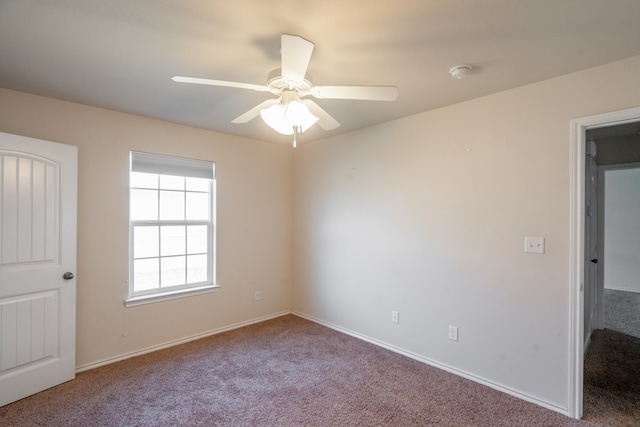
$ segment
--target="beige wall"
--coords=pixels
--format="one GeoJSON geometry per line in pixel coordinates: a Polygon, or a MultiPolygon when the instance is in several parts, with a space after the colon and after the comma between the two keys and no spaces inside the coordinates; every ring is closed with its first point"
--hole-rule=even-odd
{"type": "MultiPolygon", "coordinates": [[[[569,405],[570,321],[570,119],[640,106],[640,57],[626,60],[409,117],[300,147],[294,154],[294,311],[396,348],[566,413],[569,405]],[[546,237],[546,254],[523,253],[525,235],[546,237]],[[459,326],[459,342],[448,340],[448,325],[459,326]],[[400,312],[400,324],[391,323],[391,310],[400,312]]],[[[464,83],[469,84],[483,76],[473,76],[464,83]]]]}
{"type": "Polygon", "coordinates": [[[187,337],[289,310],[291,289],[292,156],[290,147],[255,141],[126,114],[0,89],[0,131],[79,146],[78,207],[77,323],[77,367],[82,367],[187,337]],[[217,176],[217,279],[222,284],[219,292],[126,308],[122,305],[127,292],[128,261],[128,171],[130,150],[135,150],[216,161],[217,176]],[[262,300],[257,302],[252,298],[255,290],[261,290],[262,300]]]}

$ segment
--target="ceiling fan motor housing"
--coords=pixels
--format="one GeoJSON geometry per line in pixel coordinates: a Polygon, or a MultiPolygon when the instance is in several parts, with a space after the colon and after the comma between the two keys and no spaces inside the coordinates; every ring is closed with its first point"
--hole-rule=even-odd
{"type": "Polygon", "coordinates": [[[300,81],[293,81],[287,79],[281,75],[281,69],[275,69],[268,74],[268,79],[267,86],[272,93],[279,96],[283,94],[286,90],[295,91],[301,96],[309,95],[313,86],[311,76],[307,73],[304,80],[300,81]]]}

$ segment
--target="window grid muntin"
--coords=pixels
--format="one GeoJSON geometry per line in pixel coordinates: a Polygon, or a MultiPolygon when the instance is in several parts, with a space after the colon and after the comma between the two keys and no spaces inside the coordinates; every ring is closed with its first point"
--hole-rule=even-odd
{"type": "MultiPolygon", "coordinates": [[[[156,192],[157,202],[157,220],[130,220],[130,266],[129,297],[135,297],[160,294],[175,291],[192,289],[213,284],[213,270],[215,266],[213,259],[213,254],[215,247],[213,236],[214,228],[213,224],[214,179],[208,180],[208,191],[200,190],[187,190],[187,176],[183,177],[183,190],[163,189],[160,184],[162,174],[143,173],[147,175],[155,175],[157,180],[156,188],[130,186],[130,190],[148,190],[156,192]],[[158,226],[158,247],[159,255],[155,257],[145,257],[135,258],[135,241],[134,229],[143,226],[158,226]],[[161,231],[161,226],[185,226],[185,250],[183,255],[174,255],[162,256],[161,231]],[[158,259],[158,282],[156,288],[140,290],[135,290],[135,261],[144,259],[158,259]],[[173,191],[183,194],[183,220],[160,220],[161,209],[160,196],[162,191],[173,191]],[[177,285],[162,287],[162,259],[180,257],[185,257],[185,264],[184,283],[177,285]],[[208,194],[208,220],[187,220],[187,193],[208,194]],[[188,237],[187,226],[207,226],[206,246],[207,244],[207,253],[188,253],[188,237]],[[188,256],[207,255],[206,282],[188,283],[188,256]]],[[[133,213],[130,211],[130,219],[133,213]]],[[[132,174],[141,172],[131,172],[132,174]]]]}

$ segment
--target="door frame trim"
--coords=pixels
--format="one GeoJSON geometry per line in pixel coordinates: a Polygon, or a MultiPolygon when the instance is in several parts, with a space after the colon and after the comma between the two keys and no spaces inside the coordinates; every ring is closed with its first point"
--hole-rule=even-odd
{"type": "Polygon", "coordinates": [[[585,195],[585,166],[584,161],[586,149],[586,130],[633,122],[640,121],[640,107],[628,109],[574,119],[570,121],[570,251],[570,263],[569,267],[570,289],[570,311],[569,388],[569,416],[579,419],[583,416],[583,390],[584,344],[583,339],[584,323],[583,315],[584,309],[584,237],[585,211],[584,207],[585,195]]]}

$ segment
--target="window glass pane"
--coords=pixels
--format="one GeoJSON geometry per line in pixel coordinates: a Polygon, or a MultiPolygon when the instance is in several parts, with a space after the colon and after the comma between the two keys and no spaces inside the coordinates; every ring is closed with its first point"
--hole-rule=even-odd
{"type": "Polygon", "coordinates": [[[184,220],[184,192],[172,191],[160,191],[160,220],[184,220]]]}
{"type": "Polygon", "coordinates": [[[134,261],[134,291],[140,291],[159,288],[159,259],[154,258],[152,259],[143,259],[134,261]]]}
{"type": "Polygon", "coordinates": [[[161,258],[161,287],[175,286],[185,284],[186,276],[186,267],[185,262],[186,260],[184,256],[177,257],[161,258]]]}
{"type": "Polygon", "coordinates": [[[187,283],[199,283],[207,281],[207,255],[192,255],[187,257],[187,283]]]}
{"type": "Polygon", "coordinates": [[[184,255],[185,253],[186,238],[185,233],[186,233],[185,226],[179,225],[181,226],[161,226],[161,256],[184,255]]]}
{"type": "Polygon", "coordinates": [[[160,188],[170,190],[184,190],[184,185],[185,178],[180,176],[160,175],[160,188]]]}
{"type": "Polygon", "coordinates": [[[158,220],[158,190],[149,190],[131,189],[131,194],[130,207],[131,211],[130,214],[131,220],[158,220]]]}
{"type": "Polygon", "coordinates": [[[209,192],[209,180],[200,178],[194,178],[186,177],[186,191],[194,191],[209,192]]]}
{"type": "Polygon", "coordinates": [[[201,225],[197,226],[187,226],[187,253],[190,254],[203,253],[207,253],[208,233],[207,234],[208,228],[206,225],[201,225]]]}
{"type": "Polygon", "coordinates": [[[157,257],[159,254],[159,227],[155,226],[136,226],[134,229],[134,258],[140,258],[157,257]]]}
{"type": "Polygon", "coordinates": [[[186,213],[186,220],[209,220],[209,193],[195,193],[187,192],[186,195],[186,202],[187,206],[186,213]]]}
{"type": "Polygon", "coordinates": [[[136,172],[132,172],[130,176],[130,187],[158,189],[158,174],[153,174],[136,172]]]}

